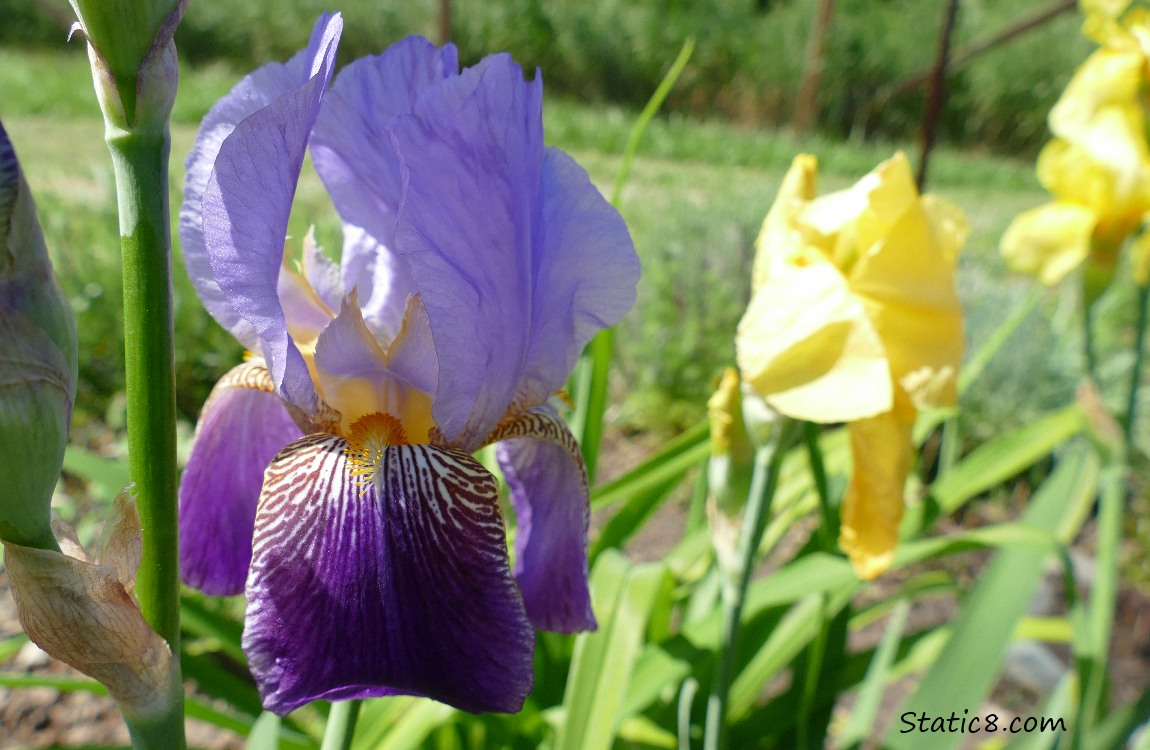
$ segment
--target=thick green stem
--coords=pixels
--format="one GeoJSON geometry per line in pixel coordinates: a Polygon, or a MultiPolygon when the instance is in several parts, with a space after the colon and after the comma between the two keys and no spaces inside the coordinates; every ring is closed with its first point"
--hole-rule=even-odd
{"type": "Polygon", "coordinates": [[[794,423],[787,419],[782,425],[776,426],[772,443],[757,453],[748,501],[744,511],[743,526],[739,541],[737,570],[724,571],[722,602],[724,625],[715,680],[708,697],[704,741],[704,750],[722,750],[727,747],[726,716],[730,687],[735,675],[735,660],[742,615],[747,591],[754,569],[755,558],[769,519],[771,506],[777,485],[785,447],[789,444],[794,423]]]}
{"type": "Polygon", "coordinates": [[[361,704],[361,700],[351,700],[332,703],[322,743],[321,750],[348,750],[351,746],[361,704]]]}
{"type": "MultiPolygon", "coordinates": [[[[143,531],[143,554],[135,589],[145,621],[171,645],[173,654],[179,654],[179,604],[174,361],[170,234],[168,202],[168,165],[170,141],[166,125],[161,131],[131,132],[109,129],[107,141],[112,157],[117,187],[122,257],[129,464],[143,531]]],[[[182,701],[178,701],[168,719],[170,747],[175,747],[176,726],[182,748],[182,701]]],[[[178,660],[175,680],[179,684],[178,660]]]]}
{"type": "Polygon", "coordinates": [[[1123,428],[1127,455],[1132,455],[1132,446],[1137,417],[1138,395],[1141,383],[1145,336],[1148,320],[1148,300],[1150,300],[1150,287],[1139,286],[1137,294],[1138,309],[1136,322],[1135,339],[1133,346],[1134,360],[1127,396],[1126,410],[1123,420],[1123,428]]]}

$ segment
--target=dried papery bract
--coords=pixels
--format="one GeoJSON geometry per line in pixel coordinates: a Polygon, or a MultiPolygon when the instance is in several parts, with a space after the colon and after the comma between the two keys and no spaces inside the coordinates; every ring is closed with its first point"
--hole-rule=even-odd
{"type": "Polygon", "coordinates": [[[9,581],[23,627],[29,638],[54,658],[67,663],[104,684],[130,721],[138,723],[167,714],[180,686],[174,683],[172,655],[167,643],[147,625],[131,592],[141,553],[139,516],[127,489],[116,498],[96,560],[89,558],[70,529],[58,519],[52,525],[62,552],[32,548],[9,542],[4,544],[9,581]]]}

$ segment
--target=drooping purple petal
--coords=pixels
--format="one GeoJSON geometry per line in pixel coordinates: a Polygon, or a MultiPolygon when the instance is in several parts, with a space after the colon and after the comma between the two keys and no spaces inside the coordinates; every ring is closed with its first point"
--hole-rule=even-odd
{"type": "Polygon", "coordinates": [[[243,592],[251,556],[252,533],[264,470],[279,450],[302,435],[271,386],[271,380],[261,362],[249,362],[232,369],[217,383],[200,416],[191,454],[181,477],[179,519],[181,577],[184,582],[211,595],[231,595],[243,592]]]}
{"type": "Polygon", "coordinates": [[[204,241],[215,280],[234,311],[251,324],[258,335],[277,392],[290,403],[309,413],[316,409],[316,396],[303,358],[290,335],[277,292],[277,286],[289,213],[309,136],[334,65],[335,53],[343,22],[338,15],[321,17],[309,49],[310,58],[305,80],[238,123],[220,147],[202,197],[204,241]]]}
{"type": "Polygon", "coordinates": [[[295,442],[278,455],[268,470],[258,513],[243,644],[266,707],[282,715],[313,699],[337,700],[397,694],[424,695],[469,711],[517,711],[531,687],[534,637],[509,568],[495,480],[481,465],[465,454],[424,445],[386,447],[371,480],[352,476],[348,442],[335,436],[313,435],[295,442]]]}
{"type": "Polygon", "coordinates": [[[258,337],[253,326],[236,311],[221,290],[213,274],[203,234],[202,199],[222,144],[240,122],[253,113],[267,106],[308,78],[314,60],[323,53],[332,24],[340,24],[338,17],[324,15],[317,23],[308,48],[298,53],[286,63],[271,63],[261,67],[243,79],[211,109],[204,119],[193,147],[186,161],[187,174],[179,219],[179,232],[185,265],[198,295],[210,314],[248,349],[257,349],[258,337]]]}
{"type": "Polygon", "coordinates": [[[541,192],[543,204],[542,240],[539,245],[530,343],[526,367],[518,395],[525,404],[543,403],[564,385],[584,347],[597,332],[618,322],[634,303],[641,267],[624,220],[591,183],[586,172],[569,155],[557,149],[549,148],[544,159],[541,192]]]}
{"type": "Polygon", "coordinates": [[[390,246],[403,191],[399,161],[387,128],[392,118],[409,111],[423,90],[458,72],[457,52],[453,45],[438,49],[424,38],[408,37],[393,45],[380,55],[362,58],[347,66],[334,81],[316,126],[311,147],[314,163],[344,221],[364,229],[383,245],[390,246]]]}
{"type": "Polygon", "coordinates": [[[535,296],[547,292],[536,288],[536,244],[541,238],[542,204],[539,195],[543,155],[540,79],[525,83],[520,67],[505,55],[498,54],[424,92],[410,114],[397,118],[393,130],[410,180],[396,235],[395,253],[406,259],[424,300],[439,353],[440,376],[435,405],[435,419],[447,440],[465,450],[474,450],[494,428],[513,399],[524,370],[535,296]]]}
{"type": "Polygon", "coordinates": [[[543,405],[500,427],[492,437],[497,441],[497,456],[508,485],[517,520],[515,577],[520,587],[529,618],[536,629],[568,633],[595,629],[597,625],[592,611],[588,583],[587,537],[590,511],[587,479],[579,447],[564,423],[550,407],[543,405]]]}

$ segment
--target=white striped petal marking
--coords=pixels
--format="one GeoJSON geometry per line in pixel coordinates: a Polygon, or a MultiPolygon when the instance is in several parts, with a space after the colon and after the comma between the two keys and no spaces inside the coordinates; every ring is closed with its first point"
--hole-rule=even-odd
{"type": "Polygon", "coordinates": [[[266,707],[282,715],[315,698],[335,700],[395,694],[424,695],[472,712],[518,711],[531,687],[534,635],[510,571],[496,482],[483,466],[466,454],[429,445],[378,445],[370,475],[342,437],[317,433],[287,446],[267,468],[257,516],[243,645],[266,707]]]}

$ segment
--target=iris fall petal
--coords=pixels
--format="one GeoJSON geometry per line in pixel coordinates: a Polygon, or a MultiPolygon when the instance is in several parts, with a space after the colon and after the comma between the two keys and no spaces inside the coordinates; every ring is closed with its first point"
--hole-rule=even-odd
{"type": "Polygon", "coordinates": [[[212,595],[242,594],[251,557],[251,539],[264,470],[282,447],[302,435],[275,392],[263,363],[249,362],[232,369],[214,388],[201,414],[192,451],[181,478],[179,519],[181,579],[186,583],[212,595]]]}
{"type": "Polygon", "coordinates": [[[549,407],[541,406],[501,427],[491,438],[499,440],[497,456],[507,482],[517,519],[515,576],[522,593],[528,616],[535,628],[566,633],[595,629],[596,621],[592,612],[588,583],[587,537],[590,513],[587,479],[579,447],[563,421],[549,407]]]}
{"type": "Polygon", "coordinates": [[[427,696],[469,711],[518,711],[531,687],[534,637],[517,588],[511,576],[495,480],[480,464],[465,454],[424,445],[384,447],[370,475],[354,476],[347,440],[317,434],[297,441],[280,453],[269,468],[260,502],[251,572],[247,584],[248,607],[243,643],[266,707],[282,715],[313,699],[337,700],[402,693],[427,696]]]}

